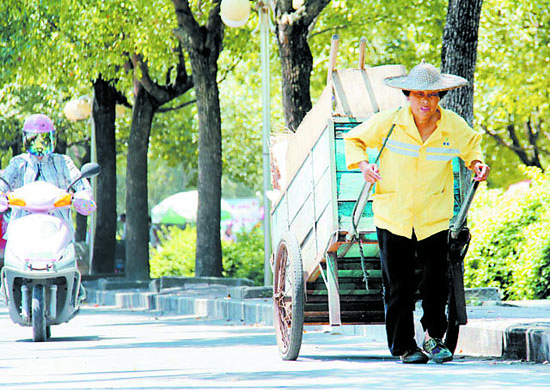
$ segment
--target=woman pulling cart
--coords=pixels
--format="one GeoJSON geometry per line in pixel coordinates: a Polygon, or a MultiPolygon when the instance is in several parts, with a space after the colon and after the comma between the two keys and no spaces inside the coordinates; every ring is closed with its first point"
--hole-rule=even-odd
{"type": "Polygon", "coordinates": [[[388,345],[392,355],[401,357],[402,363],[427,363],[429,359],[441,363],[452,360],[453,354],[443,343],[442,338],[447,328],[446,308],[449,285],[447,275],[448,265],[447,261],[449,221],[453,215],[453,183],[452,160],[458,156],[475,175],[475,181],[486,181],[490,168],[484,163],[480,145],[481,136],[472,130],[465,121],[454,112],[442,108],[439,103],[447,91],[467,85],[467,81],[461,77],[440,73],[435,67],[422,61],[408,75],[386,78],[386,85],[403,90],[409,102],[406,106],[377,113],[345,135],[347,165],[349,169],[360,168],[365,182],[376,183],[373,205],[374,221],[378,238],[384,293],[385,320],[388,345]],[[423,310],[422,323],[426,336],[421,350],[414,339],[415,269],[417,261],[422,271],[419,287],[423,310]],[[385,148],[377,164],[370,162],[365,148],[385,148]]]}

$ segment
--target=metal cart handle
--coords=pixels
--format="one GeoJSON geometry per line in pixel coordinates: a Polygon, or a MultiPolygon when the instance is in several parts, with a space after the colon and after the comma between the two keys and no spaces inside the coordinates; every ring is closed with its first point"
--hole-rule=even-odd
{"type": "Polygon", "coordinates": [[[467,214],[471,205],[474,195],[478,187],[480,182],[473,180],[471,184],[467,194],[462,204],[456,219],[451,228],[451,232],[450,233],[452,238],[456,239],[464,226],[466,220],[467,214]]]}
{"type": "MultiPolygon", "coordinates": [[[[347,239],[351,241],[353,239],[358,239],[357,227],[361,218],[362,214],[370,195],[374,183],[370,183],[364,182],[361,191],[352,213],[352,221],[350,229],[348,231],[347,239]]],[[[395,122],[391,127],[376,158],[374,163],[377,164],[382,153],[388,141],[395,126],[395,122]]]]}

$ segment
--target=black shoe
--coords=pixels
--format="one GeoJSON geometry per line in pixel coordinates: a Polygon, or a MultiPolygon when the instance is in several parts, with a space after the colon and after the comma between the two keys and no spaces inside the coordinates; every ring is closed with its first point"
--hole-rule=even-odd
{"type": "Polygon", "coordinates": [[[420,348],[416,347],[414,348],[409,350],[403,354],[400,358],[403,363],[408,364],[425,364],[428,362],[429,358],[420,348]]]}

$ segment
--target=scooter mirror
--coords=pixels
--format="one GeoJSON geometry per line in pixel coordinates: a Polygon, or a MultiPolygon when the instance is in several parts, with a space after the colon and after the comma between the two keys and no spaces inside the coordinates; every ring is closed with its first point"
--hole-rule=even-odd
{"type": "Polygon", "coordinates": [[[81,175],[76,179],[68,186],[68,190],[70,190],[74,184],[80,180],[85,178],[89,178],[97,175],[101,172],[101,168],[99,164],[91,162],[92,163],[87,163],[82,166],[81,171],[81,175]]]}
{"type": "Polygon", "coordinates": [[[92,162],[83,165],[81,169],[81,178],[87,178],[92,177],[97,175],[101,172],[101,168],[99,164],[92,162]]]}

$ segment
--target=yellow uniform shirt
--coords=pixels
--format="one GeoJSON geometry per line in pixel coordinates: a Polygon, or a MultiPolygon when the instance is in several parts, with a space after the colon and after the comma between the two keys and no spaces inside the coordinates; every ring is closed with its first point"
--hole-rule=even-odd
{"type": "Polygon", "coordinates": [[[345,137],[346,162],[349,170],[357,168],[360,161],[368,160],[365,148],[373,148],[380,149],[392,125],[396,124],[379,161],[381,180],[377,181],[373,204],[374,222],[377,227],[388,230],[397,235],[412,238],[413,228],[417,239],[421,240],[449,228],[449,221],[453,214],[454,188],[452,169],[452,160],[457,156],[463,160],[468,168],[473,160],[484,161],[480,146],[481,135],[477,133],[456,113],[438,107],[441,113],[436,129],[424,143],[417,129],[409,105],[397,110],[390,110],[378,113],[349,132],[345,137]]]}

